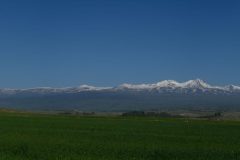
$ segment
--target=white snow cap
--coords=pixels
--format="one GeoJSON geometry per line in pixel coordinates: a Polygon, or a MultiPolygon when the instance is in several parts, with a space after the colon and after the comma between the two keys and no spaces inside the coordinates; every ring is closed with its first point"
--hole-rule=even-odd
{"type": "Polygon", "coordinates": [[[128,84],[126,83],[119,86],[118,88],[123,89],[135,89],[137,90],[152,89],[171,88],[182,88],[199,89],[214,89],[231,90],[240,90],[240,87],[232,85],[224,87],[217,86],[213,86],[200,79],[195,79],[197,80],[191,80],[184,82],[179,82],[172,80],[167,80],[161,81],[157,83],[149,84],[128,84]]]}
{"type": "Polygon", "coordinates": [[[85,91],[90,90],[88,91],[94,90],[92,91],[96,90],[100,90],[109,89],[112,87],[98,87],[87,85],[83,85],[79,86],[79,89],[82,90],[87,90],[85,91]]]}
{"type": "Polygon", "coordinates": [[[205,91],[210,90],[220,90],[230,92],[240,92],[240,86],[233,85],[223,86],[224,87],[218,86],[213,86],[200,79],[195,79],[197,80],[191,80],[184,82],[179,82],[172,80],[164,80],[156,83],[150,84],[131,84],[125,83],[116,87],[98,87],[87,85],[82,85],[78,87],[69,87],[61,88],[41,87],[36,88],[20,89],[0,89],[0,94],[13,94],[19,92],[23,92],[44,93],[65,93],[63,92],[69,93],[67,92],[72,93],[84,91],[92,91],[111,90],[111,89],[118,90],[125,90],[123,89],[135,90],[139,91],[144,90],[151,90],[153,89],[160,90],[165,88],[170,89],[194,89],[192,90],[200,89],[205,91]]]}

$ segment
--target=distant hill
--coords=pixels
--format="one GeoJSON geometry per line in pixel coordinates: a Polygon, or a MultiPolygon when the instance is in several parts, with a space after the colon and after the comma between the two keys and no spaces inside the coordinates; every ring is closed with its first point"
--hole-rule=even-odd
{"type": "Polygon", "coordinates": [[[167,110],[186,109],[222,110],[240,110],[240,87],[232,85],[222,87],[218,86],[212,86],[201,80],[197,79],[181,83],[171,80],[162,81],[155,84],[143,84],[137,85],[129,84],[125,84],[115,87],[96,87],[85,85],[79,87],[59,88],[54,88],[46,87],[42,88],[20,89],[0,89],[0,106],[3,107],[20,109],[31,110],[75,110],[73,109],[84,111],[120,111],[143,110],[159,110],[163,109],[167,110]]]}

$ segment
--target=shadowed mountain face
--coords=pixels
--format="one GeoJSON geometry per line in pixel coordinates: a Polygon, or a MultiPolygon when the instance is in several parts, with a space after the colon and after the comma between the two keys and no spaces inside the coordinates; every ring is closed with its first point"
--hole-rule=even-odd
{"type": "Polygon", "coordinates": [[[0,89],[0,106],[5,107],[22,109],[33,110],[73,110],[75,109],[85,111],[119,111],[142,110],[154,110],[167,109],[171,110],[182,109],[196,109],[219,110],[240,110],[240,87],[232,85],[223,87],[210,85],[201,80],[197,79],[181,83],[171,80],[162,81],[155,84],[143,84],[137,85],[127,84],[123,84],[117,87],[96,87],[85,85],[79,87],[59,88],[46,88],[18,89],[0,89]]]}

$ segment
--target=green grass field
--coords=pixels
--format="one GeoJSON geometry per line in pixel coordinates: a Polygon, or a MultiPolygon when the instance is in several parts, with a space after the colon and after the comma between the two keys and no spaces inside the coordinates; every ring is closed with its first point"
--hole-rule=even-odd
{"type": "Polygon", "coordinates": [[[215,121],[172,119],[163,119],[144,117],[146,118],[126,117],[85,117],[73,116],[51,115],[29,114],[12,113],[0,112],[0,160],[92,160],[96,159],[107,160],[119,159],[124,160],[200,160],[227,160],[240,159],[240,122],[226,121],[215,121]]]}

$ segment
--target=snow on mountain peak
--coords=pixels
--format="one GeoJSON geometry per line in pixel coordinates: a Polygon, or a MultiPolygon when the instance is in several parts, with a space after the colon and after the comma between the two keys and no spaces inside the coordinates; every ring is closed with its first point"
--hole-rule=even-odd
{"type": "Polygon", "coordinates": [[[161,91],[161,89],[170,91],[174,91],[178,89],[181,90],[188,90],[188,89],[196,91],[197,90],[208,91],[212,91],[217,92],[215,91],[232,92],[240,92],[240,86],[230,85],[223,87],[216,86],[212,86],[200,79],[195,79],[197,80],[191,80],[184,82],[179,82],[172,80],[164,80],[156,83],[148,84],[130,84],[126,83],[116,87],[98,87],[87,85],[82,85],[78,87],[57,88],[43,87],[24,89],[0,89],[0,94],[6,94],[27,93],[38,93],[42,94],[53,93],[76,93],[84,91],[93,91],[112,90],[110,89],[119,90],[125,90],[147,91],[156,90],[161,91]]]}
{"type": "Polygon", "coordinates": [[[202,80],[201,79],[198,79],[194,80],[190,80],[186,82],[182,83],[182,86],[186,88],[213,88],[213,87],[202,80]]]}
{"type": "Polygon", "coordinates": [[[178,87],[179,85],[179,83],[173,80],[163,80],[165,81],[161,81],[156,84],[157,87],[178,87]]]}
{"type": "Polygon", "coordinates": [[[157,83],[151,84],[123,84],[119,86],[119,88],[124,89],[134,89],[138,90],[149,89],[153,89],[170,88],[181,88],[202,89],[217,89],[221,88],[219,87],[212,86],[208,84],[202,80],[201,79],[197,79],[195,80],[191,80],[184,82],[181,83],[173,80],[164,80],[157,83]]]}
{"type": "Polygon", "coordinates": [[[78,88],[85,89],[95,89],[96,87],[88,85],[82,85],[78,88]]]}
{"type": "Polygon", "coordinates": [[[124,89],[150,89],[154,87],[150,84],[131,84],[125,83],[121,85],[117,88],[124,89]]]}
{"type": "Polygon", "coordinates": [[[229,85],[223,88],[227,89],[225,90],[232,91],[240,91],[240,87],[238,86],[233,85],[229,85]]]}
{"type": "Polygon", "coordinates": [[[100,90],[109,89],[112,87],[98,87],[87,85],[82,85],[79,87],[80,91],[82,90],[89,91],[93,91],[96,90],[94,91],[100,90]]]}

